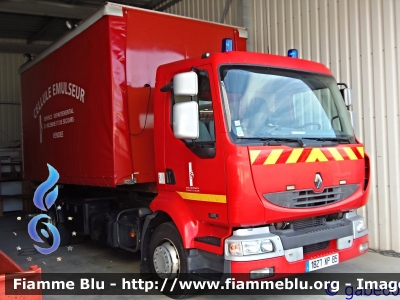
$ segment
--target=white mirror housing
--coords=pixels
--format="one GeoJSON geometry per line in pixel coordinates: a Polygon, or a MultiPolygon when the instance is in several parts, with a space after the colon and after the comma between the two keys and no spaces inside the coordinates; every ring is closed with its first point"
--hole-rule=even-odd
{"type": "Polygon", "coordinates": [[[353,127],[354,130],[355,128],[355,117],[353,111],[353,104],[352,93],[352,89],[348,88],[344,88],[342,92],[345,103],[346,106],[348,111],[351,123],[353,127]]]}
{"type": "Polygon", "coordinates": [[[198,107],[198,103],[194,101],[184,102],[178,103],[173,106],[173,129],[175,137],[181,139],[197,139],[199,136],[199,130],[198,107]]]}
{"type": "Polygon", "coordinates": [[[343,94],[344,100],[348,110],[352,111],[353,109],[352,104],[353,106],[352,93],[352,89],[348,88],[344,88],[346,89],[343,89],[343,94]]]}
{"type": "Polygon", "coordinates": [[[174,95],[179,96],[193,96],[197,95],[198,91],[198,80],[197,75],[195,72],[191,71],[192,72],[187,72],[178,74],[174,76],[173,81],[173,87],[174,95]]]}

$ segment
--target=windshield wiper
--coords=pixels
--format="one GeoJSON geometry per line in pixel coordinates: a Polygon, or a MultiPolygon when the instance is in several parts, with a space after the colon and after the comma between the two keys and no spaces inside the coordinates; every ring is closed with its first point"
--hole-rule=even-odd
{"type": "Polygon", "coordinates": [[[341,138],[337,137],[335,138],[303,138],[305,139],[309,139],[319,141],[323,141],[321,142],[327,141],[331,141],[335,142],[344,143],[350,144],[351,142],[349,138],[341,138]]]}
{"type": "Polygon", "coordinates": [[[259,140],[265,142],[295,142],[299,143],[301,147],[304,147],[305,145],[302,139],[298,138],[294,138],[268,137],[237,137],[237,139],[244,139],[259,140]]]}

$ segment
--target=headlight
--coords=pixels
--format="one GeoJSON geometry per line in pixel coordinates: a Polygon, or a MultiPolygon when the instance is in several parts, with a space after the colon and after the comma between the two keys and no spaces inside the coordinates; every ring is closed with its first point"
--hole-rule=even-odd
{"type": "Polygon", "coordinates": [[[265,240],[261,242],[261,247],[260,247],[262,252],[273,252],[274,250],[274,246],[271,240],[265,240]]]}
{"type": "Polygon", "coordinates": [[[356,228],[357,232],[359,233],[365,230],[366,230],[366,228],[364,220],[359,220],[361,221],[358,221],[356,228]]]}
{"type": "Polygon", "coordinates": [[[244,255],[248,255],[255,254],[259,253],[260,249],[260,246],[259,241],[245,241],[247,242],[242,242],[243,249],[244,255]]]}
{"type": "Polygon", "coordinates": [[[274,246],[271,240],[267,239],[268,240],[253,240],[238,242],[229,242],[228,245],[228,250],[230,255],[235,256],[251,255],[272,252],[274,251],[274,246]]]}

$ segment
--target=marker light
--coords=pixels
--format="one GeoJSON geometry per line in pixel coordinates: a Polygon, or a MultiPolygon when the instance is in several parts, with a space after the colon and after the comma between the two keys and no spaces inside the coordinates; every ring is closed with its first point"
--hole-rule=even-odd
{"type": "Polygon", "coordinates": [[[292,58],[298,58],[298,50],[296,49],[291,49],[289,50],[288,51],[288,56],[292,58]]]}
{"type": "Polygon", "coordinates": [[[228,244],[229,247],[229,251],[230,255],[241,256],[243,255],[242,248],[240,242],[233,242],[228,244]]]}
{"type": "Polygon", "coordinates": [[[295,185],[289,185],[287,186],[286,187],[287,192],[288,191],[293,190],[295,190],[295,185]]]}
{"type": "Polygon", "coordinates": [[[233,42],[231,38],[225,38],[224,40],[223,38],[222,45],[222,52],[225,53],[223,52],[228,52],[233,51],[233,42]]]}
{"type": "Polygon", "coordinates": [[[356,229],[358,233],[362,232],[362,231],[366,230],[366,226],[364,220],[360,220],[360,222],[359,220],[356,226],[356,229]]]}

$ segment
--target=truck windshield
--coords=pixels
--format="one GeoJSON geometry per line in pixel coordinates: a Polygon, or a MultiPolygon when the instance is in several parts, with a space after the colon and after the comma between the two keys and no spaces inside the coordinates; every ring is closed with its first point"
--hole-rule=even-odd
{"type": "Polygon", "coordinates": [[[297,141],[301,147],[305,141],[316,140],[322,142],[326,141],[342,143],[354,143],[355,139],[349,116],[336,82],[333,77],[319,74],[283,69],[264,67],[242,66],[220,66],[221,90],[226,119],[231,139],[236,143],[253,143],[258,140],[275,140],[281,143],[292,143],[297,141]]]}

